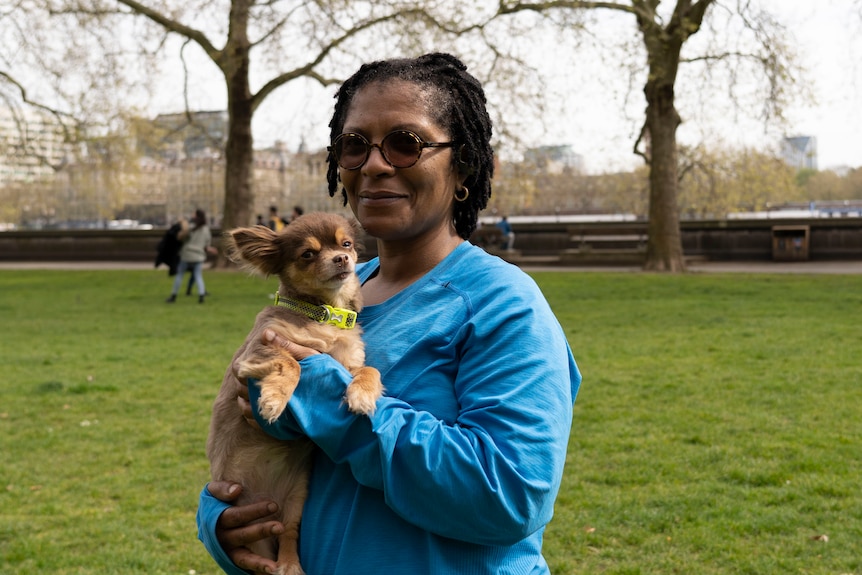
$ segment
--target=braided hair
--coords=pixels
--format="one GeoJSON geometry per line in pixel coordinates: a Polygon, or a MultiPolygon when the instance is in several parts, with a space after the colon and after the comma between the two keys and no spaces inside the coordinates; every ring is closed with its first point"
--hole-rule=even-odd
{"type": "MultiPolygon", "coordinates": [[[[411,82],[430,91],[431,97],[437,99],[429,111],[440,126],[448,130],[451,140],[456,143],[452,156],[452,166],[465,176],[464,186],[470,191],[465,201],[454,201],[453,218],[456,230],[461,238],[468,239],[477,226],[479,211],[486,207],[491,194],[491,180],[494,169],[493,151],[491,146],[492,124],[486,108],[486,98],[480,82],[466,71],[466,66],[455,56],[442,53],[432,53],[415,58],[383,60],[362,65],[356,73],[344,82],[337,92],[334,113],[329,125],[331,142],[342,133],[348,110],[357,92],[369,84],[391,80],[402,80],[411,82]]],[[[331,153],[328,158],[327,178],[329,194],[333,198],[339,185],[337,162],[331,153]]],[[[341,191],[345,206],[347,202],[346,189],[341,191]]]]}

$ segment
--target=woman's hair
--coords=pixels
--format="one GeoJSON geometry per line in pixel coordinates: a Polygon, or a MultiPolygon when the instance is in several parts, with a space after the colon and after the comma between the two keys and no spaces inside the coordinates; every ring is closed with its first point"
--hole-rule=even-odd
{"type": "Polygon", "coordinates": [[[207,221],[205,213],[202,209],[197,209],[194,216],[193,221],[194,227],[195,229],[203,226],[207,224],[207,221]]]}
{"type": "MultiPolygon", "coordinates": [[[[486,109],[486,98],[480,82],[466,71],[466,66],[457,58],[449,54],[431,53],[416,58],[383,60],[362,65],[356,73],[344,82],[335,95],[336,101],[333,117],[330,122],[330,142],[342,133],[348,110],[357,92],[371,83],[398,80],[411,82],[428,91],[433,103],[427,110],[441,126],[448,131],[450,139],[455,142],[452,157],[452,167],[465,177],[464,186],[470,191],[466,201],[454,201],[453,217],[457,233],[464,239],[468,239],[477,226],[479,211],[486,207],[491,194],[491,180],[494,168],[493,150],[490,144],[492,123],[486,109]]],[[[334,196],[339,185],[337,160],[330,154],[328,158],[327,182],[330,196],[334,196]]],[[[346,191],[342,188],[342,197],[347,205],[346,191]]]]}

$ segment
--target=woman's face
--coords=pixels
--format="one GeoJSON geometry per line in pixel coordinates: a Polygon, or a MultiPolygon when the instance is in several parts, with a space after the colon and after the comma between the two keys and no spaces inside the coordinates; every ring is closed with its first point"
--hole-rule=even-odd
{"type": "MultiPolygon", "coordinates": [[[[339,169],[341,180],[347,194],[348,203],[360,223],[369,234],[384,241],[403,240],[416,240],[443,232],[447,235],[455,234],[453,219],[453,195],[461,186],[461,178],[452,166],[452,147],[424,148],[419,160],[410,168],[394,168],[383,157],[379,148],[373,147],[363,167],[355,170],[339,169]]],[[[372,83],[360,89],[355,95],[349,107],[342,132],[359,133],[372,144],[380,144],[385,136],[395,130],[409,130],[427,142],[449,142],[451,136],[436,122],[428,111],[429,93],[414,83],[401,80],[390,80],[372,83]]]]}

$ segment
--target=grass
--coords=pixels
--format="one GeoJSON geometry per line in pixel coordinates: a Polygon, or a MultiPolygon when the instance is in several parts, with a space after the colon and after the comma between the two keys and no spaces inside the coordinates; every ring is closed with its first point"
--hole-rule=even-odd
{"type": "MultiPolygon", "coordinates": [[[[567,469],[555,516],[546,533],[545,554],[554,574],[735,573],[862,574],[862,499],[859,480],[862,475],[862,293],[859,276],[683,275],[542,272],[534,274],[561,321],[583,372],[584,381],[576,408],[567,469]]],[[[210,408],[224,370],[274,284],[233,272],[207,272],[207,286],[214,295],[202,306],[181,295],[174,306],[161,303],[171,287],[163,271],[0,271],[0,543],[0,571],[7,575],[49,571],[55,574],[205,574],[218,572],[196,538],[194,521],[198,492],[209,476],[204,450],[210,408]]]]}

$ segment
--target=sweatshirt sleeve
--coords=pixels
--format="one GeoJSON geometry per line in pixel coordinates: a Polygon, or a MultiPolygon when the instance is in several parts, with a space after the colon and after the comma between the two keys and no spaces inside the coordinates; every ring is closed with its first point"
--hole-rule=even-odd
{"type": "MultiPolygon", "coordinates": [[[[452,336],[458,348],[458,368],[452,384],[459,408],[455,421],[448,421],[391,396],[380,399],[372,417],[351,415],[342,400],[351,375],[326,354],[303,359],[301,381],[283,416],[272,425],[261,424],[274,437],[290,438],[297,430],[311,438],[335,463],[347,463],[359,484],[383,491],[387,505],[402,518],[425,530],[454,539],[486,545],[511,545],[543,527],[551,518],[565,462],[574,401],[581,377],[561,328],[538,291],[514,289],[510,293],[493,295],[500,303],[476,307],[452,336]]],[[[256,392],[251,386],[252,404],[256,405],[256,392]]],[[[421,377],[410,385],[422,385],[421,377]]]]}
{"type": "Polygon", "coordinates": [[[247,575],[247,572],[235,565],[227,555],[218,541],[215,534],[217,521],[223,511],[231,505],[221,501],[212,496],[205,485],[200,495],[196,519],[198,530],[198,538],[204,545],[206,549],[223,571],[229,575],[247,575]]]}

